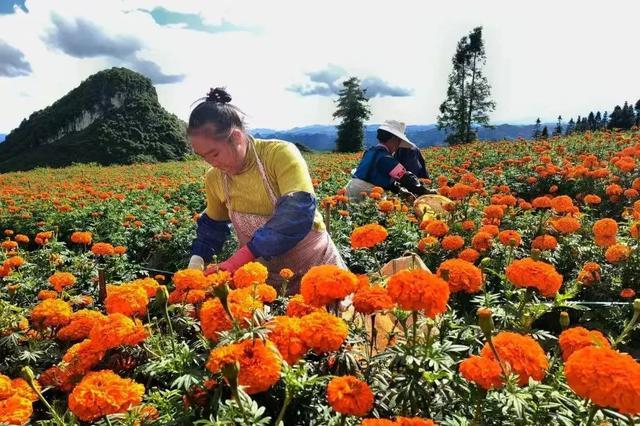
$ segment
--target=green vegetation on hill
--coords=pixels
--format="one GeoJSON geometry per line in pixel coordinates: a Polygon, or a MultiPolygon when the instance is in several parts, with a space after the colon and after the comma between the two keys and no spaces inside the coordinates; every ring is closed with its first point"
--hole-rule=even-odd
{"type": "Polygon", "coordinates": [[[105,165],[114,164],[129,164],[144,161],[162,161],[182,159],[189,151],[185,135],[185,124],[174,115],[169,113],[159,104],[156,92],[150,80],[142,75],[124,68],[114,68],[96,73],[51,106],[32,114],[7,136],[5,142],[0,145],[0,172],[26,170],[41,166],[60,167],[76,163],[94,162],[105,165]]]}

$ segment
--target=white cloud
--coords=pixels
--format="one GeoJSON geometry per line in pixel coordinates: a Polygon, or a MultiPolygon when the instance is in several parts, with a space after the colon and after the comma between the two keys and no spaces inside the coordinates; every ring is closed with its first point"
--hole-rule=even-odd
{"type": "Polygon", "coordinates": [[[185,120],[191,103],[213,86],[226,86],[234,98],[234,102],[249,114],[248,121],[255,127],[283,128],[315,123],[331,123],[334,106],[331,98],[295,94],[286,88],[308,82],[307,74],[334,65],[359,78],[376,77],[395,87],[412,89],[411,96],[374,98],[371,102],[374,123],[392,117],[411,123],[434,123],[444,95],[456,42],[476,26],[482,25],[488,60],[485,69],[497,107],[491,117],[494,122],[533,120],[553,121],[560,113],[565,119],[594,110],[611,110],[615,104],[640,98],[640,83],[636,71],[640,63],[637,53],[636,17],[640,14],[640,2],[624,0],[608,4],[593,0],[577,3],[546,0],[530,2],[464,0],[453,2],[359,0],[311,2],[288,0],[226,0],[206,3],[198,0],[131,0],[98,2],[27,0],[28,13],[19,10],[14,14],[0,16],[0,40],[21,51],[33,70],[31,75],[0,79],[0,132],[8,132],[32,112],[53,103],[88,76],[105,67],[123,64],[112,57],[75,58],[57,50],[49,49],[42,39],[52,27],[52,11],[68,20],[82,18],[105,30],[108,35],[138,39],[143,47],[136,53],[140,60],[156,64],[166,75],[185,75],[181,82],[156,86],[162,105],[185,120]],[[243,27],[260,28],[259,32],[225,32],[216,34],[157,24],[149,14],[138,10],[156,7],[184,13],[199,13],[206,24],[217,25],[226,22],[243,27]]]}

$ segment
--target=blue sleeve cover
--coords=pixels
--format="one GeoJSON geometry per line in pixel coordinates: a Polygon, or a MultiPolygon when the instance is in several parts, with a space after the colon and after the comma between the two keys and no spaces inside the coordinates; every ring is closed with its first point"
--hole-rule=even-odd
{"type": "Polygon", "coordinates": [[[316,200],[313,194],[301,191],[289,193],[279,198],[276,204],[273,216],[268,222],[256,231],[247,245],[255,257],[262,257],[266,259],[282,254],[291,249],[309,233],[313,225],[316,208],[316,200]]]}
{"type": "Polygon", "coordinates": [[[230,233],[230,221],[219,221],[211,219],[207,214],[203,212],[197,222],[196,238],[192,244],[191,254],[201,256],[206,263],[210,262],[214,254],[219,252],[230,233]]]}

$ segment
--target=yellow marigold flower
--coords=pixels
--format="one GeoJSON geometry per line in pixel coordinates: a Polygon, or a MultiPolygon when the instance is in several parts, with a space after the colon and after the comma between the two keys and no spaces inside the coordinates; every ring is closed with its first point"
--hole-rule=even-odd
{"type": "Polygon", "coordinates": [[[84,421],[93,421],[111,414],[124,413],[134,406],[140,404],[145,390],[143,385],[135,382],[130,379],[123,379],[110,370],[103,370],[87,374],[71,393],[68,401],[69,409],[80,419],[84,421]]]}
{"type": "Polygon", "coordinates": [[[72,307],[66,302],[59,299],[47,299],[35,306],[31,312],[31,320],[36,324],[52,327],[64,326],[70,322],[72,314],[72,307]]]}
{"type": "Polygon", "coordinates": [[[19,425],[26,424],[30,418],[33,412],[32,402],[27,399],[16,394],[7,399],[0,402],[0,423],[7,423],[13,425],[19,425]]]}

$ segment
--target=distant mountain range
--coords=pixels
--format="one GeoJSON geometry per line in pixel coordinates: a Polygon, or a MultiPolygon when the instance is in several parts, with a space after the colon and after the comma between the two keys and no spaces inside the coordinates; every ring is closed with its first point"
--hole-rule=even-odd
{"type": "Polygon", "coordinates": [[[4,134],[0,134],[0,143],[4,141],[6,135],[4,134]]]}
{"type": "MultiPolygon", "coordinates": [[[[302,127],[297,127],[287,130],[276,130],[265,128],[251,129],[251,133],[257,138],[272,139],[279,139],[302,144],[313,150],[322,151],[330,151],[334,149],[337,130],[334,125],[311,125],[302,127]]],[[[534,125],[521,125],[501,124],[492,129],[478,128],[478,135],[480,140],[513,140],[519,137],[530,138],[533,132],[534,125]]],[[[407,126],[406,134],[410,140],[420,147],[439,146],[444,144],[445,132],[438,130],[435,124],[427,125],[411,125],[407,126]]],[[[373,124],[365,126],[365,145],[370,146],[376,144],[376,132],[379,125],[373,124]]],[[[552,130],[556,123],[542,123],[541,128],[545,126],[552,130]]]]}

